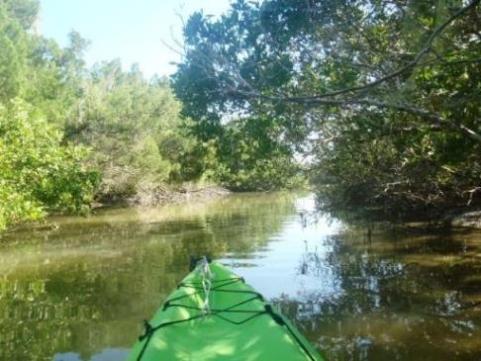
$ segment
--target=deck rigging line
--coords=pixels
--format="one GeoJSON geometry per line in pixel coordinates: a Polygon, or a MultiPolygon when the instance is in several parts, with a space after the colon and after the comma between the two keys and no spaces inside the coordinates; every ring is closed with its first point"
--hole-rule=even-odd
{"type": "MultiPolygon", "coordinates": [[[[166,327],[207,317],[217,317],[225,321],[235,325],[241,325],[263,315],[268,315],[281,327],[285,327],[293,338],[312,361],[316,361],[316,359],[281,315],[274,311],[271,305],[266,303],[263,310],[240,310],[235,308],[248,304],[256,300],[264,301],[263,296],[258,292],[247,290],[233,290],[224,287],[240,282],[245,283],[243,277],[233,277],[217,280],[210,278],[207,283],[203,278],[201,282],[181,282],[176,288],[186,288],[195,290],[195,292],[165,300],[161,310],[164,311],[171,307],[179,307],[191,310],[196,310],[200,312],[193,316],[183,319],[165,322],[154,326],[145,320],[144,325],[145,329],[144,334],[139,337],[139,341],[145,341],[136,361],[141,361],[143,356],[154,333],[166,327]],[[250,294],[252,297],[234,304],[222,309],[212,308],[208,305],[211,295],[216,292],[243,294],[250,294]],[[199,307],[183,304],[178,301],[197,295],[204,298],[204,303],[199,307]],[[246,314],[246,318],[240,321],[236,321],[228,318],[227,314],[246,314]]],[[[194,270],[199,272],[199,266],[194,270]]],[[[200,273],[204,275],[205,269],[200,273]]]]}

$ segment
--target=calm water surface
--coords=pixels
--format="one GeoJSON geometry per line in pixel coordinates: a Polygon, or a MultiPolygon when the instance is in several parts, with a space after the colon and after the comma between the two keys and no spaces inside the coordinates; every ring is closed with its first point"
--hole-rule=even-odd
{"type": "Polygon", "coordinates": [[[85,361],[122,361],[141,330],[141,320],[149,318],[168,294],[187,273],[190,255],[209,254],[232,268],[279,307],[330,360],[423,360],[481,360],[481,234],[469,232],[399,235],[376,233],[370,238],[366,233],[313,214],[313,198],[278,194],[266,195],[253,194],[230,197],[201,204],[191,204],[153,209],[126,209],[102,211],[89,218],[54,218],[41,227],[19,230],[0,239],[0,360],[85,361]]]}

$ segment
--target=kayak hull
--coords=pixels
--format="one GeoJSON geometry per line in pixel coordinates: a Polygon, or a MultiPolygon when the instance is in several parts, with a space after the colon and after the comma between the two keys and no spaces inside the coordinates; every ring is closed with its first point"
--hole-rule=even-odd
{"type": "Polygon", "coordinates": [[[211,276],[210,290],[206,289],[205,277],[196,269],[185,278],[148,323],[144,334],[134,346],[129,357],[128,361],[196,360],[209,361],[241,361],[275,360],[298,361],[322,361],[323,359],[301,334],[281,315],[272,309],[256,291],[241,278],[219,263],[213,262],[208,265],[211,276]],[[208,296],[208,308],[204,305],[208,296]]]}

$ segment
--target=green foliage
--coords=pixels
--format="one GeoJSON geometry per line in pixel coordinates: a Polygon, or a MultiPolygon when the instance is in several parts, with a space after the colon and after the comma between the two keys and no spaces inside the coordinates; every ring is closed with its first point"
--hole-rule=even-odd
{"type": "Polygon", "coordinates": [[[40,5],[37,0],[0,0],[0,6],[9,13],[12,18],[16,20],[21,27],[25,30],[29,30],[33,27],[38,15],[40,5]]]}
{"type": "Polygon", "coordinates": [[[39,219],[47,210],[84,212],[88,209],[92,201],[98,177],[96,173],[85,169],[82,162],[86,155],[86,149],[65,145],[61,145],[62,135],[55,127],[33,114],[29,106],[20,100],[14,100],[9,104],[0,106],[0,229],[18,221],[39,219]]]}
{"type": "MultiPolygon", "coordinates": [[[[74,31],[69,34],[69,44],[64,48],[37,33],[39,2],[35,0],[0,0],[0,104],[3,104],[1,141],[2,147],[0,196],[2,201],[1,228],[20,221],[38,219],[50,212],[85,212],[94,199],[102,201],[138,199],[141,194],[152,194],[168,185],[178,185],[184,182],[216,182],[236,190],[267,190],[292,187],[298,184],[301,178],[299,168],[294,159],[294,147],[282,141],[284,130],[278,125],[286,119],[265,113],[254,118],[251,114],[240,114],[229,119],[239,118],[252,120],[223,122],[230,106],[226,104],[213,112],[205,100],[195,104],[204,104],[197,113],[193,107],[181,114],[182,106],[173,93],[167,80],[156,78],[146,80],[136,65],[124,72],[119,61],[104,62],[88,69],[82,57],[89,43],[74,31]],[[208,110],[213,117],[206,120],[202,113],[208,110]]],[[[285,56],[280,65],[273,63],[268,72],[272,78],[293,64],[285,56]]],[[[288,71],[278,80],[279,85],[289,77],[288,71]]],[[[190,77],[202,82],[200,77],[190,77]]],[[[197,27],[194,20],[190,26],[197,27]]],[[[223,29],[218,28],[219,37],[223,29]]]]}
{"type": "Polygon", "coordinates": [[[312,184],[319,196],[320,203],[326,210],[359,211],[364,214],[399,219],[421,214],[432,216],[446,208],[481,204],[481,169],[479,158],[481,148],[480,63],[481,45],[478,22],[480,1],[420,2],[389,2],[370,0],[341,1],[337,0],[308,1],[268,0],[261,2],[237,0],[223,17],[214,19],[199,13],[192,15],[185,28],[186,55],[173,78],[175,92],[183,103],[183,114],[194,118],[196,134],[204,138],[218,138],[232,114],[240,114],[243,122],[270,118],[279,144],[305,154],[311,161],[312,184]]]}
{"type": "Polygon", "coordinates": [[[271,118],[264,119],[249,119],[242,121],[232,121],[224,127],[222,134],[214,143],[217,154],[217,162],[212,171],[212,178],[230,189],[238,191],[251,191],[255,190],[266,191],[278,189],[293,188],[302,185],[303,179],[300,166],[295,162],[291,149],[280,143],[275,135],[275,129],[271,118]]]}
{"type": "Polygon", "coordinates": [[[99,177],[96,171],[86,165],[88,153],[86,148],[73,146],[65,142],[62,129],[74,102],[79,96],[77,83],[83,63],[80,59],[81,49],[84,44],[79,36],[73,33],[70,47],[62,49],[54,42],[37,35],[35,29],[39,7],[38,0],[1,0],[0,5],[0,96],[0,231],[12,224],[27,220],[36,220],[51,212],[65,212],[86,213],[92,203],[99,177]]]}
{"type": "Polygon", "coordinates": [[[201,168],[202,157],[198,155],[195,160],[189,157],[197,146],[196,141],[182,130],[185,122],[180,118],[180,104],[174,97],[166,81],[161,79],[145,80],[139,70],[135,66],[128,72],[122,71],[120,63],[116,61],[96,66],[83,83],[83,96],[78,99],[75,113],[66,125],[67,138],[92,147],[91,160],[101,171],[103,177],[99,197],[103,199],[122,199],[133,196],[141,190],[152,189],[168,182],[194,180],[200,177],[203,169],[183,172],[184,166],[191,169],[201,168]]]}
{"type": "Polygon", "coordinates": [[[0,53],[0,99],[11,99],[19,94],[21,85],[23,80],[22,75],[25,66],[26,44],[26,35],[19,22],[10,17],[8,3],[0,2],[0,49],[2,49],[0,53]]]}
{"type": "MultiPolygon", "coordinates": [[[[0,104],[4,104],[0,137],[2,148],[0,167],[0,198],[1,202],[0,229],[20,221],[38,219],[50,212],[85,212],[94,200],[123,199],[134,196],[139,192],[152,192],[168,183],[180,183],[186,181],[196,181],[202,178],[207,168],[207,157],[214,154],[188,132],[189,119],[180,119],[180,103],[175,99],[166,80],[155,78],[147,81],[136,66],[126,73],[118,61],[107,62],[87,69],[82,55],[89,43],[76,32],[69,33],[69,45],[63,49],[54,41],[40,36],[36,29],[40,2],[33,0],[0,0],[0,104]]],[[[209,159],[210,165],[215,168],[215,159],[209,159]]]]}

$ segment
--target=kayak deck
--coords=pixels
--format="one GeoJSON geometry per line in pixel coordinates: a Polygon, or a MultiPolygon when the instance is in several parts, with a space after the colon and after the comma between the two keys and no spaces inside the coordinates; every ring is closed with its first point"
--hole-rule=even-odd
{"type": "Polygon", "coordinates": [[[190,273],[170,296],[146,326],[145,334],[139,338],[130,355],[129,361],[198,360],[204,361],[219,360],[239,361],[276,360],[303,361],[307,360],[322,361],[320,356],[297,330],[281,315],[276,312],[264,301],[262,296],[235,274],[220,264],[213,262],[208,266],[211,275],[210,290],[206,291],[205,279],[197,269],[190,273]],[[204,308],[207,296],[208,308],[204,308]]]}

